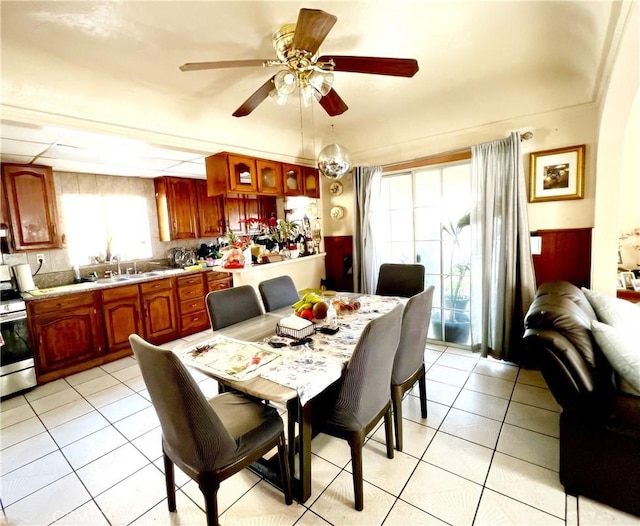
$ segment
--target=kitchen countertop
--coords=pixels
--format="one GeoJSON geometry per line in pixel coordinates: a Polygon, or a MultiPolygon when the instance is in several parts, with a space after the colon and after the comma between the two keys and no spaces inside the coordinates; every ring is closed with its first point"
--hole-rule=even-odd
{"type": "Polygon", "coordinates": [[[176,269],[156,270],[134,275],[128,275],[124,274],[110,278],[99,278],[95,281],[77,283],[47,288],[35,289],[34,291],[21,293],[23,300],[28,301],[53,297],[80,292],[86,292],[119,286],[122,286],[155,280],[168,278],[174,276],[179,276],[211,271],[228,273],[228,269],[223,269],[220,267],[207,267],[194,270],[176,269]]]}

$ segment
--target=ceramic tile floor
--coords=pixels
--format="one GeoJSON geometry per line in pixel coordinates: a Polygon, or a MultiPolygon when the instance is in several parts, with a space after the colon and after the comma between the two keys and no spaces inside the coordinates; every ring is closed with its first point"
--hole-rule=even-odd
{"type": "MultiPolygon", "coordinates": [[[[405,450],[390,461],[385,455],[383,430],[379,428],[368,439],[364,451],[365,509],[361,513],[354,510],[348,445],[321,434],[313,440],[313,496],[304,504],[285,505],[281,493],[247,469],[223,483],[219,495],[221,524],[318,525],[334,524],[393,525],[419,524],[438,525],[640,525],[640,519],[590,500],[566,495],[558,479],[558,431],[559,409],[539,372],[480,357],[464,350],[427,345],[426,353],[429,418],[421,419],[418,398],[410,393],[404,401],[405,450]]],[[[177,470],[177,515],[167,511],[162,468],[159,425],[135,361],[131,357],[53,382],[1,403],[0,424],[1,466],[0,493],[6,513],[1,524],[60,525],[205,525],[203,502],[198,486],[177,470]]],[[[211,396],[218,391],[216,382],[193,372],[206,395],[211,396]]]]}

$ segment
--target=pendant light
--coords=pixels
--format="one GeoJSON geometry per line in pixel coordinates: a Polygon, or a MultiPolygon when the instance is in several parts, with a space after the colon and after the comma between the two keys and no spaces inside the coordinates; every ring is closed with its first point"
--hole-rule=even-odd
{"type": "MultiPolygon", "coordinates": [[[[326,177],[330,179],[341,179],[351,168],[350,152],[343,146],[334,142],[328,145],[321,150],[318,156],[317,163],[319,171],[326,177]]],[[[333,124],[332,131],[333,133],[333,124]]]]}

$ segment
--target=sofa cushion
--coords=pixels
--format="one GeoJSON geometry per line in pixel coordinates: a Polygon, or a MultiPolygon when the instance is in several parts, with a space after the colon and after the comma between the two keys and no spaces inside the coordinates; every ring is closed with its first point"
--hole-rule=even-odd
{"type": "Polygon", "coordinates": [[[597,292],[586,288],[581,288],[593,308],[599,321],[611,326],[635,331],[636,336],[640,341],[640,306],[622,299],[597,292]]]}
{"type": "Polygon", "coordinates": [[[589,301],[581,289],[569,282],[560,280],[556,280],[552,281],[548,281],[539,286],[536,292],[536,297],[550,294],[565,297],[574,303],[587,314],[590,319],[596,319],[597,317],[589,301]]]}
{"type": "MultiPolygon", "coordinates": [[[[608,360],[615,372],[633,387],[636,391],[640,391],[640,345],[639,341],[635,335],[635,326],[631,326],[626,328],[617,328],[595,320],[593,320],[591,324],[592,333],[596,342],[608,360]]],[[[639,318],[634,325],[637,325],[640,320],[639,318]]]]}

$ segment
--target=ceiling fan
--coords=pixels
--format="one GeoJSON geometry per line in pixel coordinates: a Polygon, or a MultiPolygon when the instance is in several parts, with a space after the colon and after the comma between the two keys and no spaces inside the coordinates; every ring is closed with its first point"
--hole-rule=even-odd
{"type": "Polygon", "coordinates": [[[329,116],[338,116],[349,108],[333,88],[333,72],[350,72],[405,77],[412,77],[418,70],[418,62],[414,59],[328,55],[318,56],[318,50],[337,20],[336,16],[320,10],[302,8],[299,13],[297,23],[283,25],[273,36],[273,46],[278,60],[260,59],[186,63],[179,68],[183,71],[189,71],[238,67],[270,67],[274,66],[284,68],[270,78],[259,88],[232,114],[237,118],[248,115],[271,94],[282,102],[297,88],[305,102],[316,99],[329,116]]]}

